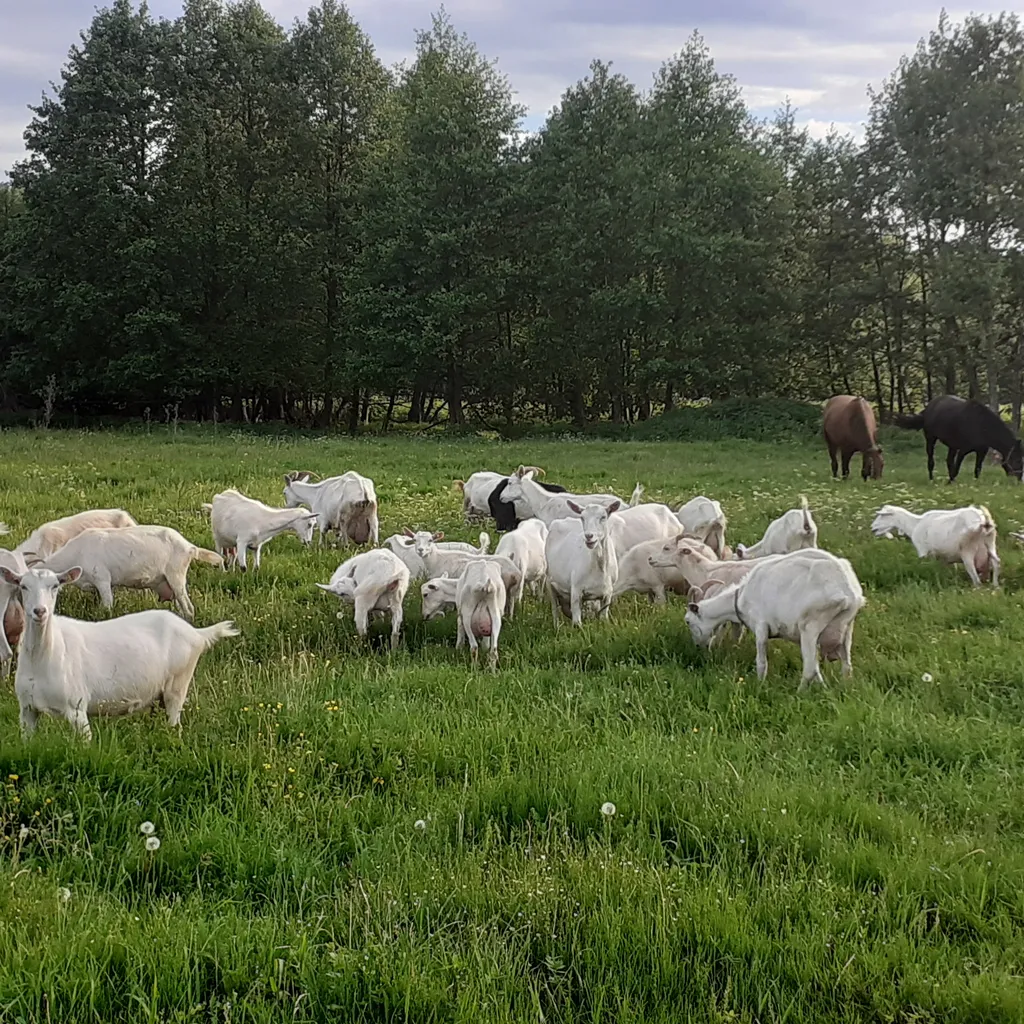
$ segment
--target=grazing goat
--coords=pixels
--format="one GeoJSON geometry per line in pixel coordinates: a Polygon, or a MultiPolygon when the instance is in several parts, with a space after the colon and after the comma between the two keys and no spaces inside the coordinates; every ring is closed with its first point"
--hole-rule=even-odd
{"type": "MultiPolygon", "coordinates": [[[[410,570],[390,549],[380,548],[355,555],[340,565],[335,571],[328,584],[316,583],[317,587],[335,595],[341,600],[354,605],[354,617],[357,634],[363,638],[367,636],[369,615],[391,613],[391,651],[397,650],[403,618],[403,602],[410,583],[410,570]]],[[[341,611],[336,616],[343,619],[341,611]]]]}
{"type": "MultiPolygon", "coordinates": [[[[0,630],[0,678],[6,678],[9,673],[13,655],[13,649],[19,640],[24,628],[24,614],[20,601],[20,592],[18,586],[0,580],[0,622],[3,626],[0,630]]],[[[17,574],[23,574],[27,569],[24,559],[18,552],[0,548],[0,566],[5,567],[17,574]]]]}
{"type": "Polygon", "coordinates": [[[618,576],[618,560],[609,529],[609,519],[622,505],[617,499],[606,507],[603,503],[593,502],[582,507],[571,498],[567,504],[572,513],[580,517],[571,519],[558,518],[551,522],[545,547],[545,556],[548,571],[547,582],[555,628],[560,626],[559,610],[572,617],[573,626],[582,626],[583,602],[595,602],[599,618],[607,619],[614,589],[618,576]]]}
{"type": "Polygon", "coordinates": [[[120,509],[93,509],[46,523],[34,530],[15,550],[23,556],[44,560],[86,529],[94,528],[117,529],[131,527],[138,525],[128,513],[120,509]]]}
{"type": "Polygon", "coordinates": [[[698,601],[691,598],[702,597],[701,591],[693,590],[685,618],[695,642],[707,648],[719,626],[731,622],[749,628],[754,634],[757,646],[757,675],[762,681],[767,673],[767,647],[769,638],[780,637],[800,644],[803,662],[801,690],[812,680],[822,681],[818,659],[819,648],[826,660],[840,660],[844,677],[852,674],[851,655],[854,621],[865,602],[862,589],[850,562],[822,551],[797,551],[781,557],[756,563],[750,573],[738,583],[724,586],[698,601]]]}
{"type": "Polygon", "coordinates": [[[293,509],[305,504],[317,515],[318,545],[322,544],[327,533],[333,530],[345,546],[350,542],[359,545],[369,542],[376,546],[379,542],[378,504],[373,481],[352,471],[314,483],[310,482],[311,473],[294,471],[285,474],[284,496],[286,505],[293,509]]]}
{"type": "MultiPolygon", "coordinates": [[[[498,660],[498,644],[502,622],[502,609],[506,602],[506,591],[499,566],[491,559],[474,559],[468,562],[459,578],[454,581],[454,599],[458,620],[456,647],[461,647],[464,641],[468,641],[474,664],[478,659],[480,639],[487,639],[490,665],[492,669],[496,668],[498,660]]],[[[449,591],[445,586],[445,598],[449,591]]]]}
{"type": "Polygon", "coordinates": [[[489,513],[488,499],[493,490],[507,478],[502,474],[490,471],[479,471],[472,474],[465,480],[455,480],[452,485],[457,487],[463,495],[463,515],[466,523],[484,519],[489,513]]]}
{"type": "Polygon", "coordinates": [[[82,570],[72,583],[81,589],[96,591],[105,610],[113,607],[113,587],[153,590],[161,601],[174,601],[181,614],[191,620],[194,616],[194,607],[187,593],[187,574],[192,561],[200,561],[213,566],[223,566],[223,559],[218,553],[197,547],[173,528],[153,524],[115,529],[90,528],[81,533],[44,561],[25,559],[29,565],[42,566],[59,575],[76,566],[82,570]]]}
{"type": "Polygon", "coordinates": [[[168,611],[153,609],[98,622],[80,621],[54,614],[60,586],[77,581],[82,570],[76,566],[58,575],[38,566],[19,574],[3,565],[0,575],[7,584],[18,586],[27,621],[20,647],[15,682],[23,733],[33,733],[40,713],[66,718],[86,741],[92,737],[89,715],[121,715],[134,713],[162,701],[170,727],[179,727],[181,713],[200,656],[222,638],[239,635],[233,623],[226,620],[200,630],[168,611]]]}
{"type": "Polygon", "coordinates": [[[531,478],[528,468],[521,465],[508,479],[508,484],[501,499],[507,503],[523,501],[531,513],[549,526],[556,520],[564,518],[578,518],[571,508],[596,503],[607,505],[614,502],[617,508],[625,506],[625,502],[615,495],[609,494],[578,495],[567,492],[550,494],[531,478]]]}
{"type": "Polygon", "coordinates": [[[801,508],[788,510],[770,524],[759,542],[749,547],[740,544],[736,546],[736,559],[759,558],[768,555],[785,554],[804,549],[817,548],[817,526],[810,512],[806,496],[801,496],[801,508]]]}
{"type": "Polygon", "coordinates": [[[918,516],[899,506],[882,505],[871,525],[874,536],[892,539],[893,530],[910,538],[920,558],[930,557],[949,563],[961,562],[975,587],[981,586],[982,578],[991,573],[992,587],[998,587],[1000,562],[996,549],[997,529],[989,510],[983,506],[971,506],[950,510],[932,510],[918,516]]]}
{"type": "Polygon", "coordinates": [[[260,567],[262,546],[274,537],[290,530],[307,547],[311,542],[318,513],[290,508],[274,508],[242,494],[233,488],[214,495],[213,503],[204,503],[201,507],[211,513],[211,527],[215,547],[223,559],[230,551],[233,564],[238,564],[243,572],[247,570],[247,550],[253,550],[255,569],[260,567]]]}
{"type": "Polygon", "coordinates": [[[727,520],[719,502],[700,495],[681,505],[675,513],[677,520],[686,533],[699,539],[712,549],[718,558],[726,558],[725,537],[727,520]]]}
{"type": "Polygon", "coordinates": [[[511,620],[514,615],[515,599],[521,589],[522,574],[516,565],[508,558],[503,555],[482,555],[478,552],[469,553],[465,551],[445,549],[441,548],[431,535],[424,531],[418,537],[416,544],[416,551],[424,564],[428,580],[444,576],[457,579],[471,560],[482,558],[497,563],[502,574],[506,590],[506,600],[505,615],[511,620]]]}
{"type": "Polygon", "coordinates": [[[512,531],[504,535],[500,540],[495,553],[507,557],[519,570],[522,577],[513,598],[513,604],[521,598],[524,587],[528,584],[535,597],[543,583],[546,572],[546,564],[544,552],[548,531],[548,527],[540,520],[534,518],[523,521],[512,531]]]}

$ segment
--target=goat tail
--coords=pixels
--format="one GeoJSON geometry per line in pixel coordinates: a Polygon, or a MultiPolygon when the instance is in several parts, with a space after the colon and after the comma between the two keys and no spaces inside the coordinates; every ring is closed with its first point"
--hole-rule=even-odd
{"type": "Polygon", "coordinates": [[[214,506],[210,503],[202,503],[201,508],[204,511],[208,512],[212,512],[214,506]]]}
{"type": "Polygon", "coordinates": [[[994,533],[996,529],[996,525],[992,516],[988,508],[983,505],[979,505],[978,508],[984,517],[980,527],[985,534],[994,533]]]}
{"type": "Polygon", "coordinates": [[[484,531],[481,531],[478,538],[478,544],[481,554],[488,554],[490,547],[491,539],[488,533],[484,531]]]}
{"type": "Polygon", "coordinates": [[[211,626],[196,630],[203,640],[206,649],[211,649],[219,640],[240,635],[240,631],[232,620],[224,620],[211,626]]]}
{"type": "Polygon", "coordinates": [[[923,414],[900,414],[893,417],[893,423],[898,427],[910,430],[919,430],[923,428],[924,424],[924,418],[923,414]]]}
{"type": "Polygon", "coordinates": [[[199,561],[212,566],[218,567],[222,567],[224,563],[223,558],[220,554],[214,551],[193,546],[191,554],[191,560],[195,561],[199,561]]]}

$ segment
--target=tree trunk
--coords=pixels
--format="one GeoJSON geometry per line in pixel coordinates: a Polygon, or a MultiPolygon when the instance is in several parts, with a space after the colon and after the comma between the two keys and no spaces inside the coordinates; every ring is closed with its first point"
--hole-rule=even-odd
{"type": "Polygon", "coordinates": [[[449,358],[446,386],[446,393],[448,406],[449,424],[453,426],[460,426],[464,424],[463,399],[463,392],[461,372],[453,353],[449,358]]]}
{"type": "Polygon", "coordinates": [[[985,324],[984,329],[984,337],[983,341],[985,355],[988,396],[988,406],[998,414],[1000,410],[999,383],[999,373],[997,357],[995,332],[990,324],[985,324]]]}
{"type": "Polygon", "coordinates": [[[671,412],[674,408],[674,383],[670,380],[666,385],[665,389],[664,406],[664,410],[666,413],[671,412]]]}
{"type": "Polygon", "coordinates": [[[389,396],[388,406],[381,427],[381,433],[384,434],[389,430],[392,419],[396,398],[397,392],[393,389],[389,396]]]}
{"type": "Polygon", "coordinates": [[[586,412],[584,400],[582,383],[578,376],[573,379],[571,397],[571,409],[573,422],[576,427],[583,428],[586,424],[586,412]]]}
{"type": "Polygon", "coordinates": [[[880,419],[884,422],[891,418],[891,413],[886,409],[880,370],[875,350],[872,348],[870,354],[876,394],[876,399],[879,411],[880,419]]]}
{"type": "Polygon", "coordinates": [[[422,421],[422,404],[423,400],[422,389],[418,379],[416,380],[412,392],[409,411],[407,415],[407,422],[414,423],[418,423],[422,421]]]}
{"type": "Polygon", "coordinates": [[[350,397],[348,408],[348,432],[352,435],[357,435],[359,428],[360,400],[360,389],[355,387],[350,397]]]}

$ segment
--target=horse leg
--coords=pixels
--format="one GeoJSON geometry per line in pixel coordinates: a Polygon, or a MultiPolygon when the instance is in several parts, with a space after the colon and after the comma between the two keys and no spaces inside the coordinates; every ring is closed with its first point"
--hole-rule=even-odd
{"type": "Polygon", "coordinates": [[[842,454],[842,477],[844,481],[848,479],[849,475],[849,467],[853,452],[849,450],[845,450],[842,454]]]}
{"type": "Polygon", "coordinates": [[[838,474],[837,447],[830,441],[827,441],[831,465],[832,475],[835,480],[838,474]]]}
{"type": "Polygon", "coordinates": [[[937,438],[931,435],[926,434],[926,443],[928,467],[929,479],[933,481],[934,465],[934,455],[937,438]]]}
{"type": "Polygon", "coordinates": [[[950,484],[954,482],[958,473],[960,466],[958,459],[958,452],[954,447],[949,447],[947,455],[947,468],[950,484]]]}
{"type": "Polygon", "coordinates": [[[954,478],[959,472],[963,462],[969,453],[968,451],[958,451],[955,466],[954,478]]]}
{"type": "Polygon", "coordinates": [[[987,449],[981,448],[976,453],[976,464],[974,474],[976,479],[978,479],[982,470],[984,458],[987,453],[987,449]]]}

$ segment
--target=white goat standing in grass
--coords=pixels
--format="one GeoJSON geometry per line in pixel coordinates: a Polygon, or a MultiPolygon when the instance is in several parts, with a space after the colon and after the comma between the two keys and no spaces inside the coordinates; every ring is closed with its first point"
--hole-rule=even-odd
{"type": "MultiPolygon", "coordinates": [[[[391,651],[397,650],[403,619],[403,602],[410,583],[410,569],[388,548],[380,548],[355,555],[337,568],[328,584],[316,583],[317,587],[354,606],[354,616],[357,633],[361,638],[366,638],[370,614],[391,614],[391,651]]],[[[344,618],[339,611],[337,619],[344,618]]]]}
{"type": "Polygon", "coordinates": [[[77,566],[80,570],[75,579],[78,588],[96,591],[105,609],[113,608],[113,587],[153,590],[161,601],[174,601],[182,615],[191,620],[195,611],[187,590],[187,574],[192,560],[218,567],[223,566],[223,559],[218,553],[197,547],[172,527],[145,525],[115,529],[89,529],[82,532],[41,563],[26,558],[28,565],[39,564],[59,574],[77,566]]]}
{"type": "Polygon", "coordinates": [[[547,581],[555,629],[560,625],[560,611],[570,616],[574,626],[581,626],[584,601],[596,605],[598,617],[607,619],[614,589],[618,578],[618,560],[609,529],[609,519],[622,505],[617,499],[607,506],[596,502],[581,506],[570,499],[567,507],[580,519],[555,519],[550,524],[545,550],[548,574],[547,581]]]}
{"type": "Polygon", "coordinates": [[[854,620],[865,603],[863,591],[850,562],[820,550],[795,552],[756,564],[749,574],[736,584],[720,586],[720,581],[710,579],[701,590],[692,591],[686,619],[695,643],[706,648],[721,625],[732,622],[745,626],[754,633],[757,645],[757,673],[760,680],[766,677],[768,641],[773,636],[800,643],[803,661],[802,689],[813,680],[822,681],[818,659],[819,647],[826,660],[840,660],[844,677],[852,673],[851,656],[854,620]]]}
{"type": "Polygon", "coordinates": [[[221,639],[239,634],[233,623],[226,620],[200,630],[168,610],[152,609],[99,622],[80,621],[54,614],[60,586],[77,581],[82,569],[76,566],[58,575],[45,568],[34,568],[20,574],[0,566],[0,576],[7,584],[18,587],[22,605],[26,611],[26,624],[20,647],[15,683],[23,733],[33,733],[40,713],[66,718],[86,741],[91,738],[90,715],[124,715],[142,710],[162,701],[170,726],[177,727],[199,657],[221,639]]]}
{"type": "Polygon", "coordinates": [[[23,556],[44,560],[87,529],[95,528],[106,529],[117,529],[137,526],[135,519],[122,509],[92,509],[46,523],[35,529],[15,550],[23,556]]]}
{"type": "Polygon", "coordinates": [[[740,544],[736,545],[736,559],[750,559],[763,557],[769,555],[781,555],[804,549],[816,548],[818,531],[817,526],[809,509],[806,496],[801,496],[801,504],[799,508],[788,510],[770,524],[759,542],[749,547],[740,544]]]}
{"type": "Polygon", "coordinates": [[[882,505],[870,526],[875,536],[892,539],[893,530],[910,538],[920,558],[930,557],[948,563],[961,562],[975,587],[981,586],[982,577],[991,572],[992,587],[998,587],[1000,562],[996,549],[997,529],[990,512],[985,506],[971,506],[950,510],[934,510],[916,515],[899,506],[882,505]]]}
{"type": "Polygon", "coordinates": [[[318,513],[294,508],[273,508],[234,489],[228,489],[214,496],[212,503],[203,503],[202,508],[210,512],[212,533],[215,547],[222,558],[230,553],[233,565],[238,564],[243,572],[247,571],[247,550],[254,551],[254,568],[260,569],[262,546],[278,535],[291,530],[304,546],[310,546],[318,513]]]}

